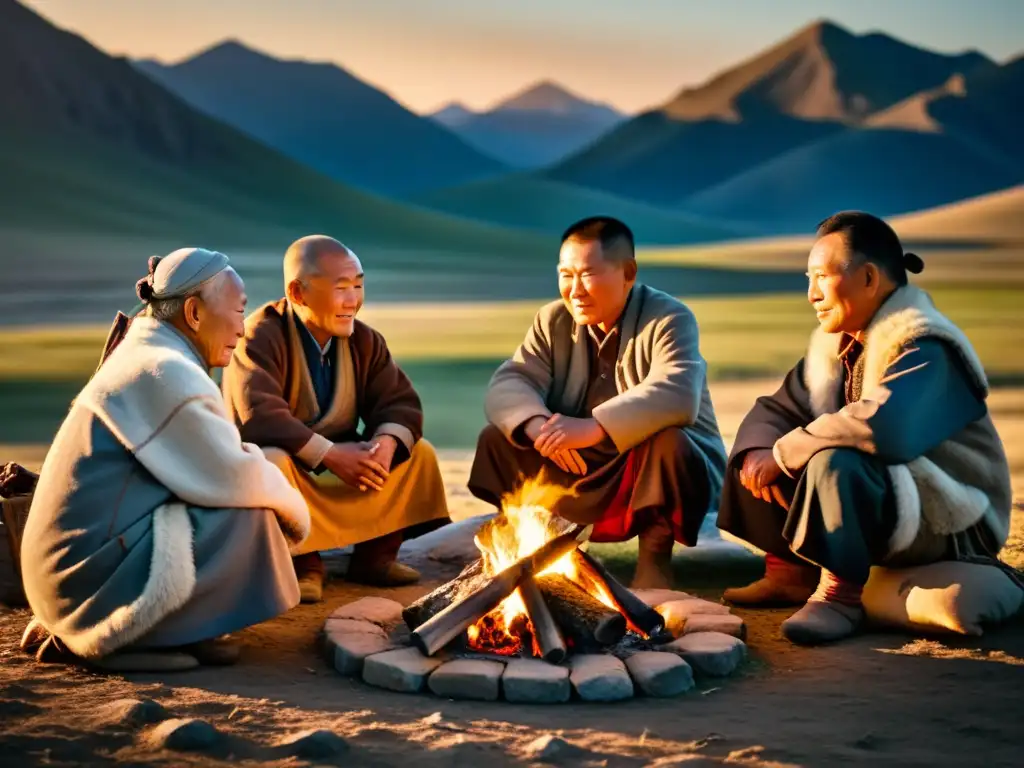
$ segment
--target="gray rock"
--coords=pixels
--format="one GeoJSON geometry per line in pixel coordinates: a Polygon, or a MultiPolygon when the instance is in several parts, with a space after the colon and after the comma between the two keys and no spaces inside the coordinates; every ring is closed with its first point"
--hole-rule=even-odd
{"type": "Polygon", "coordinates": [[[98,722],[109,725],[130,725],[134,726],[157,723],[169,718],[170,714],[162,705],[151,699],[129,699],[117,700],[105,705],[98,710],[97,715],[98,722]]]}
{"type": "Polygon", "coordinates": [[[380,625],[367,621],[351,619],[333,618],[329,618],[325,624],[325,631],[329,633],[340,635],[349,634],[374,634],[385,638],[387,634],[380,625]]]}
{"type": "Polygon", "coordinates": [[[419,692],[425,687],[427,678],[442,662],[440,660],[424,656],[417,648],[408,647],[390,650],[367,657],[364,662],[362,676],[364,682],[379,687],[401,692],[419,692]]]}
{"type": "Polygon", "coordinates": [[[524,749],[524,756],[528,759],[534,761],[555,764],[568,761],[577,761],[591,754],[590,752],[574,745],[559,737],[550,734],[546,734],[530,742],[524,749]]]}
{"type": "Polygon", "coordinates": [[[671,652],[680,656],[699,674],[711,676],[726,676],[731,674],[746,656],[746,646],[743,641],[730,635],[714,632],[701,632],[686,635],[666,645],[661,646],[661,650],[671,652]]]}
{"type": "Polygon", "coordinates": [[[730,635],[742,640],[746,638],[746,625],[740,617],[733,615],[717,615],[697,614],[687,618],[683,626],[683,635],[713,632],[730,635]]]}
{"type": "Polygon", "coordinates": [[[502,678],[502,686],[505,700],[512,702],[537,703],[561,703],[569,700],[571,693],[568,668],[559,666],[537,659],[514,659],[507,664],[502,678]]]}
{"type": "Polygon", "coordinates": [[[203,751],[214,747],[220,739],[220,734],[210,723],[199,719],[174,719],[165,721],[156,727],[150,735],[150,742],[154,747],[181,751],[203,751]]]}
{"type": "Polygon", "coordinates": [[[285,748],[290,755],[307,760],[319,760],[331,758],[348,750],[348,744],[343,738],[328,730],[322,729],[314,729],[287,736],[279,742],[278,746],[285,748]]]}
{"type": "Polygon", "coordinates": [[[634,654],[624,661],[635,685],[648,696],[659,697],[669,697],[683,693],[693,688],[694,684],[692,670],[685,660],[675,655],[656,651],[645,651],[634,654]]]}
{"type": "Polygon", "coordinates": [[[636,589],[631,591],[648,605],[652,607],[656,607],[661,604],[671,601],[687,600],[695,598],[687,593],[668,589],[636,589]]]}
{"type": "Polygon", "coordinates": [[[328,660],[341,675],[358,677],[362,674],[365,658],[393,649],[394,645],[389,639],[380,635],[365,633],[353,633],[345,634],[328,632],[325,639],[325,643],[328,660]]]}
{"type": "Polygon", "coordinates": [[[396,601],[379,597],[371,596],[362,598],[339,608],[330,615],[329,619],[352,619],[365,621],[388,628],[400,623],[403,606],[396,601]]]}
{"type": "Polygon", "coordinates": [[[665,628],[677,638],[684,633],[684,627],[689,618],[696,615],[729,615],[731,609],[727,606],[696,598],[691,599],[667,601],[656,606],[656,610],[665,620],[665,628]]]}
{"type": "Polygon", "coordinates": [[[456,699],[466,699],[490,701],[498,700],[499,693],[499,683],[506,665],[497,661],[460,659],[444,663],[432,672],[428,680],[428,686],[435,695],[456,699]]]}
{"type": "Polygon", "coordinates": [[[634,693],[633,683],[623,662],[614,656],[602,654],[576,655],[570,661],[570,681],[580,698],[587,701],[613,701],[631,698],[634,693]]]}

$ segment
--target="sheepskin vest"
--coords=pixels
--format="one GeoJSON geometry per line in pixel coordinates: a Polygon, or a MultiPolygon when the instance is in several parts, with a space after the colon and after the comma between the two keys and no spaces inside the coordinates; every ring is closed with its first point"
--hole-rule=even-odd
{"type": "MultiPolygon", "coordinates": [[[[941,535],[959,534],[981,521],[1001,548],[1008,537],[1012,504],[1010,472],[1004,447],[987,410],[985,415],[933,449],[906,464],[888,466],[897,505],[897,524],[890,540],[891,554],[909,549],[924,526],[941,535]]],[[[984,368],[965,334],[937,309],[927,292],[910,285],[899,288],[878,311],[864,334],[862,399],[871,399],[874,389],[884,386],[887,369],[908,346],[923,338],[934,338],[949,344],[958,354],[979,395],[985,400],[990,390],[984,368]]],[[[805,380],[814,416],[838,411],[843,405],[843,366],[837,358],[841,334],[827,334],[819,328],[812,335],[805,363],[805,380]]]]}

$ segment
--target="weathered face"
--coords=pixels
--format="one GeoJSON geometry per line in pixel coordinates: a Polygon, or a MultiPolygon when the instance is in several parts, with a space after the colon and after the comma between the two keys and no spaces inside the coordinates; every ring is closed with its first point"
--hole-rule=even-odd
{"type": "Polygon", "coordinates": [[[297,290],[299,303],[306,308],[307,321],[333,336],[348,337],[353,333],[355,318],[364,301],[364,273],[359,259],[353,254],[345,252],[330,252],[319,257],[317,274],[300,282],[297,290]]]}
{"type": "Polygon", "coordinates": [[[881,297],[880,272],[876,266],[857,257],[850,249],[841,233],[832,233],[818,240],[811,250],[808,261],[808,299],[816,311],[818,322],[826,332],[856,334],[864,330],[879,307],[881,297]]]}
{"type": "Polygon", "coordinates": [[[233,351],[244,334],[244,324],[247,299],[243,281],[233,269],[229,269],[216,278],[220,282],[207,293],[208,298],[196,297],[189,299],[186,306],[186,317],[192,319],[189,323],[194,332],[194,341],[198,350],[209,367],[224,367],[230,362],[233,351]]]}
{"type": "Polygon", "coordinates": [[[623,310],[635,278],[635,267],[633,261],[619,262],[605,260],[600,242],[577,242],[570,240],[563,244],[560,253],[558,277],[560,295],[576,322],[581,325],[604,325],[608,327],[616,321],[623,310]]]}

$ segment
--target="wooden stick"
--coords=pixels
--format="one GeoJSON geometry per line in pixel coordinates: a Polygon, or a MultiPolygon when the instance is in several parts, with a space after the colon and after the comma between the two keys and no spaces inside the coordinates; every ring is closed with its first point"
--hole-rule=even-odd
{"type": "Polygon", "coordinates": [[[520,584],[519,589],[533,628],[535,640],[541,656],[545,661],[558,664],[565,659],[567,652],[565,640],[533,578],[527,578],[520,584]]]}
{"type": "Polygon", "coordinates": [[[543,570],[576,548],[589,537],[593,526],[574,525],[569,531],[547,542],[530,555],[518,561],[490,579],[481,587],[471,594],[456,601],[418,626],[411,634],[411,640],[423,653],[429,656],[437,652],[473,624],[496,607],[516,589],[523,580],[543,570]]]}
{"type": "Polygon", "coordinates": [[[626,618],[616,610],[607,606],[570,579],[558,573],[552,573],[540,577],[535,580],[548,608],[575,652],[593,650],[616,642],[624,636],[626,631],[626,618]]]}
{"type": "Polygon", "coordinates": [[[428,620],[458,600],[463,598],[483,587],[488,580],[483,571],[483,564],[480,558],[469,565],[454,579],[442,585],[408,606],[403,611],[403,619],[410,630],[414,630],[428,620]]]}
{"type": "Polygon", "coordinates": [[[632,626],[637,632],[655,641],[669,642],[673,639],[671,633],[665,632],[665,622],[663,617],[639,598],[610,574],[603,565],[588,553],[577,550],[571,554],[576,571],[584,578],[599,584],[610,597],[632,626]]]}

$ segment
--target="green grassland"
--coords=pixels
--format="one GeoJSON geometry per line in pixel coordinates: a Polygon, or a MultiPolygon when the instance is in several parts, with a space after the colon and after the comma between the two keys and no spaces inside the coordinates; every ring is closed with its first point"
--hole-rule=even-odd
{"type": "MultiPolygon", "coordinates": [[[[482,396],[494,367],[515,350],[542,301],[517,301],[469,304],[384,304],[367,306],[362,317],[385,334],[394,353],[419,390],[426,408],[426,434],[437,446],[471,448],[483,423],[482,396]]],[[[107,329],[100,326],[56,326],[33,328],[11,328],[0,331],[0,443],[45,442],[52,436],[73,396],[95,368],[107,329]]],[[[815,319],[801,293],[741,297],[697,297],[686,300],[700,322],[702,353],[707,360],[710,380],[780,376],[801,356],[815,319]]],[[[1024,382],[1024,347],[1019,343],[1024,322],[1024,303],[1015,287],[942,287],[931,292],[939,307],[966,331],[996,385],[1024,382]]]]}

